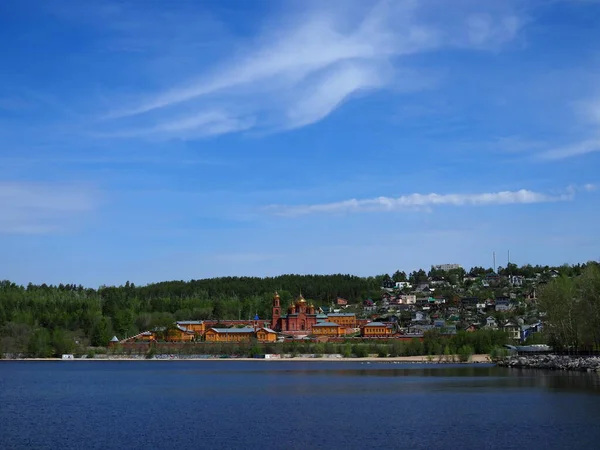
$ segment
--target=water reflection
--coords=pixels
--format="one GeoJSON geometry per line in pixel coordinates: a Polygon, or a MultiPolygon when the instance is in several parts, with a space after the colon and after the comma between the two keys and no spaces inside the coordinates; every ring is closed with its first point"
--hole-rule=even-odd
{"type": "MultiPolygon", "coordinates": [[[[416,392],[427,391],[480,392],[484,390],[502,390],[541,389],[553,392],[574,392],[600,394],[600,375],[595,373],[551,371],[500,368],[493,365],[451,365],[435,366],[429,365],[400,367],[389,364],[380,364],[344,366],[340,367],[340,363],[299,365],[295,367],[293,363],[289,365],[274,367],[257,367],[247,368],[237,367],[236,374],[244,373],[247,380],[269,377],[269,390],[273,392],[283,388],[298,393],[318,392],[321,384],[331,391],[331,379],[338,379],[337,386],[345,388],[340,391],[365,388],[371,390],[416,392]]],[[[227,378],[231,370],[218,370],[210,373],[227,378]]],[[[196,375],[207,375],[207,371],[198,371],[196,375]]]]}

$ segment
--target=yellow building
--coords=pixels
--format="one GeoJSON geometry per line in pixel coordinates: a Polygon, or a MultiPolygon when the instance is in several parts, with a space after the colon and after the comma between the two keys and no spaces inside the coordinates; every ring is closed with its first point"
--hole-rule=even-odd
{"type": "Polygon", "coordinates": [[[252,328],[247,327],[243,328],[211,328],[206,331],[205,336],[205,340],[208,342],[250,342],[255,336],[255,330],[252,328]]]}
{"type": "Polygon", "coordinates": [[[186,328],[179,325],[178,325],[168,331],[168,335],[166,340],[170,342],[189,342],[194,340],[195,336],[194,332],[186,328]]]}
{"type": "Polygon", "coordinates": [[[344,328],[356,328],[357,322],[356,315],[352,313],[331,313],[327,315],[327,321],[330,322],[336,323],[344,328]]]}
{"type": "Polygon", "coordinates": [[[263,328],[258,329],[256,332],[256,337],[259,342],[262,342],[273,343],[277,341],[277,333],[273,330],[272,329],[263,327],[263,328]]]}
{"type": "Polygon", "coordinates": [[[366,337],[390,337],[393,333],[393,329],[392,325],[381,323],[383,322],[372,322],[363,326],[361,330],[361,336],[366,337]]]}
{"type": "Polygon", "coordinates": [[[332,322],[321,322],[316,324],[312,328],[312,335],[317,336],[338,337],[345,334],[345,328],[336,323],[332,322]]]}
{"type": "Polygon", "coordinates": [[[205,323],[202,321],[180,321],[176,322],[177,325],[185,328],[190,331],[194,332],[197,336],[203,336],[206,330],[205,327],[205,323]]]}

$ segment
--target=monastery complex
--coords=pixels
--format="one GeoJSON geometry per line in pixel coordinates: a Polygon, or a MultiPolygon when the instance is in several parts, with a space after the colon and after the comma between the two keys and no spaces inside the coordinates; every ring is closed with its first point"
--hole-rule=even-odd
{"type": "Polygon", "coordinates": [[[252,321],[239,320],[211,321],[178,321],[170,329],[158,328],[142,332],[135,336],[120,340],[114,336],[110,344],[138,342],[156,342],[160,341],[175,342],[194,342],[198,341],[232,343],[250,342],[255,341],[264,343],[275,342],[288,338],[310,337],[321,340],[326,340],[360,332],[363,337],[387,337],[392,335],[393,329],[387,324],[363,321],[359,321],[354,313],[332,313],[326,314],[321,310],[317,310],[313,304],[306,301],[302,295],[285,308],[287,313],[283,313],[280,296],[275,292],[272,303],[272,317],[270,321],[260,319],[257,314],[252,321]]]}

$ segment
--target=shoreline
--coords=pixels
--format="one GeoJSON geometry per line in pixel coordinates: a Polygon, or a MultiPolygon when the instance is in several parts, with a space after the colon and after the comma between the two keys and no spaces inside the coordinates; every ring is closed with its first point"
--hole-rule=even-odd
{"type": "Polygon", "coordinates": [[[531,369],[553,371],[588,372],[595,372],[600,373],[600,357],[595,356],[561,355],[549,354],[544,355],[516,355],[510,356],[498,362],[498,366],[510,368],[523,369],[531,369]]]}
{"type": "Polygon", "coordinates": [[[397,363],[451,364],[469,364],[492,363],[492,362],[487,354],[473,355],[468,362],[452,361],[440,361],[437,356],[430,360],[425,356],[389,357],[377,357],[373,356],[367,357],[315,357],[301,356],[297,357],[269,358],[246,358],[194,357],[190,358],[180,357],[168,357],[147,359],[144,357],[119,357],[97,358],[77,358],[64,360],[61,358],[28,358],[0,359],[0,363],[4,362],[19,361],[17,362],[28,361],[58,361],[73,362],[71,361],[108,362],[123,361],[128,362],[133,361],[140,362],[173,361],[246,361],[285,362],[364,362],[397,363]]]}

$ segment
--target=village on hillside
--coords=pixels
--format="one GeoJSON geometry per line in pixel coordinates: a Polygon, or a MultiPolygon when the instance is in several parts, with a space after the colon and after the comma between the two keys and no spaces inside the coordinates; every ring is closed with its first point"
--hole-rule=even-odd
{"type": "Polygon", "coordinates": [[[539,286],[560,275],[553,269],[533,273],[529,276],[508,274],[511,265],[499,272],[476,268],[467,273],[458,264],[446,264],[432,267],[428,275],[423,271],[412,273],[410,279],[401,271],[383,279],[379,298],[368,298],[354,304],[339,296],[331,305],[317,307],[300,294],[288,304],[283,304],[277,292],[273,293],[271,318],[255,316],[252,320],[183,320],[173,323],[171,327],[157,327],[129,337],[113,337],[109,346],[154,342],[210,342],[235,343],[248,342],[271,343],[294,340],[339,341],[351,339],[398,340],[422,339],[429,330],[443,336],[451,336],[460,331],[494,330],[506,332],[512,342],[534,342],[537,334],[543,329],[545,313],[538,310],[536,293],[539,286]]]}

